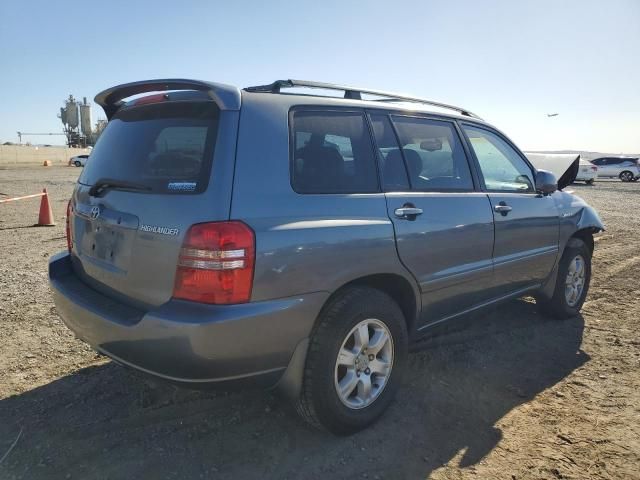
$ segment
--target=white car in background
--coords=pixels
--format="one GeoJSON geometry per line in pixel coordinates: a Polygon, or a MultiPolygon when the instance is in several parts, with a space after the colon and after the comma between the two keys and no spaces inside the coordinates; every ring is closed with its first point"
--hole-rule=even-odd
{"type": "Polygon", "coordinates": [[[591,185],[594,183],[598,176],[598,167],[590,162],[582,159],[580,159],[579,164],[579,169],[575,181],[584,181],[586,184],[591,185]]]}
{"type": "Polygon", "coordinates": [[[68,165],[70,166],[83,167],[84,167],[89,156],[88,154],[81,154],[83,155],[78,155],[70,158],[68,165]]]}

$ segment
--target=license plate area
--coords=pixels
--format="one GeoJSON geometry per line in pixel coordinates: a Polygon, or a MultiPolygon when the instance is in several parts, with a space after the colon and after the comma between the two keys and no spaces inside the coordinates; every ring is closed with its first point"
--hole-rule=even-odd
{"type": "Polygon", "coordinates": [[[93,263],[101,264],[109,270],[125,273],[129,267],[139,222],[137,216],[109,209],[102,206],[83,205],[75,207],[78,218],[76,225],[76,247],[80,256],[91,259],[93,263]]]}

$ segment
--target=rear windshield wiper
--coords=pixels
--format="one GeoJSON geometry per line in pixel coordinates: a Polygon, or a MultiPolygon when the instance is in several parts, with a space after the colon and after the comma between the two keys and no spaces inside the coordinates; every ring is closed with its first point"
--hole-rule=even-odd
{"type": "Polygon", "coordinates": [[[141,184],[124,180],[111,179],[107,178],[101,178],[95,182],[93,186],[89,190],[88,194],[95,197],[99,197],[108,190],[113,189],[119,190],[140,191],[152,191],[151,187],[141,184]]]}

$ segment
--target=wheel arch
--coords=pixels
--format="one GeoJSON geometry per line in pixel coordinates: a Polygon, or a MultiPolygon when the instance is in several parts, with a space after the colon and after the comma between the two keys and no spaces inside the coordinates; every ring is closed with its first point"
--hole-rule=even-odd
{"type": "Polygon", "coordinates": [[[630,174],[632,179],[635,178],[635,174],[630,170],[624,169],[626,170],[621,171],[618,176],[621,180],[623,180],[623,176],[625,176],[625,174],[630,174]]]}
{"type": "Polygon", "coordinates": [[[398,305],[403,313],[407,327],[407,331],[411,333],[414,326],[418,315],[420,303],[418,294],[416,290],[407,279],[400,275],[395,273],[383,273],[363,276],[352,280],[339,287],[329,298],[326,303],[330,302],[334,297],[347,288],[358,286],[364,286],[377,289],[389,295],[398,305]]]}
{"type": "Polygon", "coordinates": [[[575,241],[579,240],[585,243],[589,249],[592,256],[595,248],[595,243],[593,235],[603,230],[603,228],[599,226],[590,226],[586,227],[580,228],[572,233],[564,244],[553,270],[544,284],[541,288],[538,293],[542,298],[549,299],[552,297],[557,278],[559,262],[567,246],[575,246],[575,241]]]}
{"type": "Polygon", "coordinates": [[[399,306],[404,315],[410,340],[416,323],[421,306],[419,292],[417,285],[413,285],[408,279],[397,273],[383,273],[362,276],[351,280],[338,287],[327,299],[320,310],[309,337],[302,340],[298,344],[282,377],[275,387],[276,391],[292,400],[297,399],[301,391],[304,371],[310,338],[324,309],[335,297],[348,288],[360,286],[364,286],[382,291],[391,297],[399,306]]]}
{"type": "Polygon", "coordinates": [[[593,254],[595,245],[594,239],[593,235],[601,230],[595,227],[585,227],[587,228],[582,228],[573,233],[568,240],[566,245],[570,245],[573,239],[578,239],[584,242],[588,247],[592,255],[593,254]]]}

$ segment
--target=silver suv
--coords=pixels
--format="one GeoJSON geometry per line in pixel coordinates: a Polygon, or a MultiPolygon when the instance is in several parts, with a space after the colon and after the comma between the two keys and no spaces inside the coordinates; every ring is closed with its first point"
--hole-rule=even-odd
{"type": "Polygon", "coordinates": [[[640,177],[640,167],[638,158],[622,157],[603,157],[591,161],[591,163],[598,167],[598,177],[611,178],[618,178],[624,182],[637,181],[640,177]]]}
{"type": "Polygon", "coordinates": [[[551,173],[536,169],[506,136],[465,109],[426,100],[344,86],[288,80],[246,89],[192,80],[152,80],[117,86],[96,95],[109,121],[75,187],[67,212],[68,250],[50,259],[49,277],[58,313],[79,338],[120,364],[190,387],[250,383],[277,388],[291,398],[306,421],[338,434],[352,433],[374,422],[389,405],[400,384],[409,346],[428,334],[430,327],[507,299],[532,293],[546,312],[560,319],[578,314],[589,289],[594,234],[604,228],[596,212],[579,198],[560,190],[575,177],[575,171],[557,181],[551,173]],[[321,96],[317,89],[339,95],[321,96]]]}

